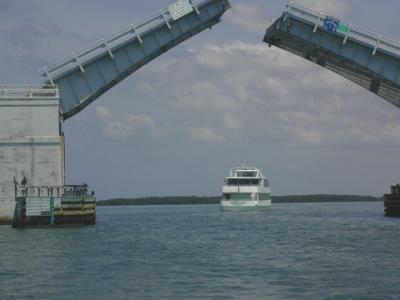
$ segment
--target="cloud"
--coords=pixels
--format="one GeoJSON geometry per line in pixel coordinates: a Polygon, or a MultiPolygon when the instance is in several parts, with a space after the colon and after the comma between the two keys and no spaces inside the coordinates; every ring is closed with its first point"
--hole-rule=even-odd
{"type": "Polygon", "coordinates": [[[20,14],[20,13],[32,10],[35,6],[35,4],[33,3],[24,2],[22,5],[22,2],[18,4],[18,1],[12,0],[0,0],[0,14],[20,14]]]}
{"type": "MultiPolygon", "coordinates": [[[[23,60],[28,59],[35,61],[35,65],[32,71],[33,76],[40,80],[37,69],[44,67],[51,62],[57,60],[66,56],[110,32],[110,28],[109,23],[115,23],[114,19],[106,18],[101,16],[109,16],[110,12],[110,8],[104,6],[96,1],[90,0],[78,5],[71,5],[70,1],[63,0],[55,1],[44,0],[28,1],[22,1],[0,0],[0,37],[2,41],[2,46],[0,50],[0,56],[20,66],[24,64],[23,60]],[[88,22],[88,11],[98,19],[103,21],[92,26],[90,24],[94,22],[88,22]],[[107,29],[102,32],[102,27],[108,25],[107,29]],[[71,16],[74,16],[74,22],[71,23],[71,16]],[[92,9],[95,4],[96,10],[92,9]],[[40,62],[39,67],[35,66],[40,62]]],[[[27,66],[32,68],[32,64],[27,66]]],[[[110,27],[117,29],[119,27],[110,27]]]]}
{"type": "Polygon", "coordinates": [[[302,5],[306,7],[320,12],[324,14],[328,14],[333,16],[342,17],[347,15],[352,11],[352,7],[349,1],[345,0],[297,0],[296,3],[302,5]]]}
{"type": "Polygon", "coordinates": [[[13,11],[14,7],[14,5],[13,1],[7,0],[2,0],[4,1],[0,1],[0,11],[4,12],[8,12],[13,11]]]}
{"type": "Polygon", "coordinates": [[[265,11],[258,5],[254,3],[248,3],[244,4],[238,3],[234,5],[232,9],[228,11],[225,17],[227,21],[234,25],[242,30],[259,34],[265,31],[265,29],[269,20],[267,15],[265,11]]]}
{"type": "Polygon", "coordinates": [[[242,130],[245,126],[240,115],[228,113],[223,115],[223,120],[225,127],[231,130],[242,130]]]}
{"type": "MultiPolygon", "coordinates": [[[[165,63],[165,68],[157,71],[160,77],[166,74],[178,74],[174,76],[169,76],[167,81],[151,79],[152,86],[145,91],[147,97],[156,98],[160,96],[157,91],[162,91],[163,104],[170,106],[175,114],[179,115],[180,124],[188,128],[189,137],[200,141],[213,143],[231,141],[251,142],[260,140],[280,144],[353,147],[355,145],[400,145],[400,135],[396,134],[400,117],[381,99],[337,75],[296,56],[274,47],[270,48],[262,43],[247,43],[239,41],[225,44],[207,44],[197,50],[189,50],[180,57],[179,65],[171,66],[165,63]]],[[[137,82],[136,89],[142,88],[142,82],[137,82]]],[[[170,131],[179,130],[171,126],[170,131]]]]}
{"type": "Polygon", "coordinates": [[[225,140],[223,136],[219,134],[212,129],[203,127],[204,128],[189,128],[188,131],[189,135],[195,140],[202,142],[209,143],[221,143],[225,140]]]}
{"type": "Polygon", "coordinates": [[[96,115],[103,120],[108,120],[112,119],[112,115],[111,111],[106,108],[102,106],[96,106],[95,111],[96,115]]]}
{"type": "Polygon", "coordinates": [[[192,83],[192,84],[184,86],[171,87],[169,91],[171,100],[169,101],[170,105],[180,109],[189,109],[195,111],[205,112],[210,111],[226,111],[232,109],[237,105],[234,100],[228,95],[226,93],[222,86],[218,86],[213,82],[203,80],[201,81],[192,83]]]}
{"type": "Polygon", "coordinates": [[[129,114],[125,116],[120,119],[114,119],[111,111],[106,108],[101,106],[97,106],[95,110],[97,116],[101,122],[103,128],[102,133],[104,137],[112,139],[117,139],[121,140],[130,138],[134,137],[147,138],[154,138],[160,136],[161,128],[157,124],[151,117],[144,115],[139,115],[129,114]]]}

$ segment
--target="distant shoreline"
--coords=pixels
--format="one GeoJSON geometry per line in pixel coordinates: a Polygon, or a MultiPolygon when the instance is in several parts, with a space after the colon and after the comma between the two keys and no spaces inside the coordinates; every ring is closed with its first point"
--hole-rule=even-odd
{"type": "MultiPolygon", "coordinates": [[[[132,205],[136,206],[151,205],[191,205],[214,204],[218,204],[221,198],[220,196],[214,197],[183,196],[177,196],[175,197],[157,197],[135,198],[120,198],[105,200],[101,200],[97,201],[97,206],[128,206],[132,205]]],[[[278,196],[272,197],[272,203],[321,203],[344,202],[379,202],[384,201],[380,198],[369,196],[347,195],[324,195],[304,195],[278,196]]]]}

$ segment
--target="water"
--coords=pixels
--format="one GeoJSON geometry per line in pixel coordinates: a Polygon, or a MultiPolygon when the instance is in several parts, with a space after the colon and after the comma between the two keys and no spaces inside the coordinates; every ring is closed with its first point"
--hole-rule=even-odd
{"type": "Polygon", "coordinates": [[[98,222],[96,226],[61,229],[46,229],[14,230],[8,227],[0,227],[0,299],[26,298],[33,299],[400,299],[400,219],[384,218],[382,203],[333,203],[329,204],[277,204],[268,212],[220,212],[218,206],[170,206],[98,208],[98,222]]]}

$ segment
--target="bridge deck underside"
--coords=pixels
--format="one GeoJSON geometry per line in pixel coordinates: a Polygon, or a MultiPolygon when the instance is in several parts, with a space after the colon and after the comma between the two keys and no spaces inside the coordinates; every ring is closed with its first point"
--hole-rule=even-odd
{"type": "Polygon", "coordinates": [[[340,75],[374,93],[396,106],[400,108],[400,59],[380,51],[373,55],[371,47],[349,40],[343,44],[343,38],[339,36],[319,30],[315,33],[312,25],[303,23],[296,20],[287,18],[286,20],[282,17],[269,27],[264,38],[264,42],[276,46],[319,65],[340,75]]]}

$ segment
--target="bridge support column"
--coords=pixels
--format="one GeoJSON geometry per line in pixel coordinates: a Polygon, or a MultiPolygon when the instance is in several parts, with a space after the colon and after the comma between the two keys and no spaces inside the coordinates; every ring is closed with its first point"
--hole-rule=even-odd
{"type": "Polygon", "coordinates": [[[59,99],[58,90],[54,88],[47,88],[23,86],[9,86],[0,89],[0,207],[0,224],[11,224],[15,207],[15,182],[21,183],[26,180],[26,186],[36,185],[47,186],[64,186],[64,146],[59,117],[59,99]]]}

